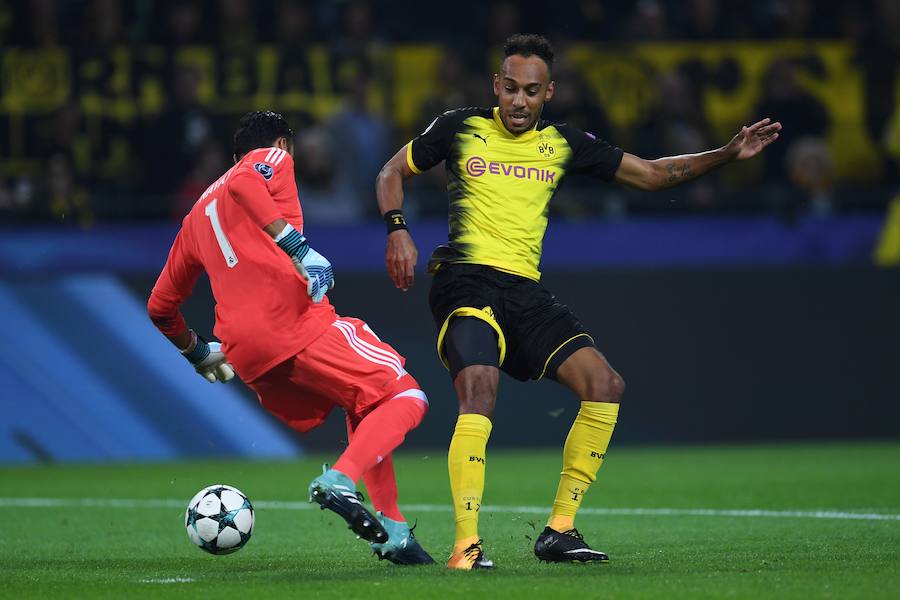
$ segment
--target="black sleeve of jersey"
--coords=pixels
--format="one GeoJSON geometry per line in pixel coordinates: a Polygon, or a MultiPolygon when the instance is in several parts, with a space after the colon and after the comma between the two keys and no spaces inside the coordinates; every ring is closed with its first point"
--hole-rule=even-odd
{"type": "Polygon", "coordinates": [[[425,171],[434,167],[450,155],[453,139],[460,124],[469,115],[464,108],[445,112],[439,116],[418,136],[410,142],[411,146],[410,156],[416,171],[425,171]]]}
{"type": "Polygon", "coordinates": [[[568,125],[556,125],[557,129],[566,139],[572,150],[572,157],[568,170],[573,173],[587,174],[601,179],[608,182],[612,180],[623,158],[624,151],[595,136],[568,125]]]}

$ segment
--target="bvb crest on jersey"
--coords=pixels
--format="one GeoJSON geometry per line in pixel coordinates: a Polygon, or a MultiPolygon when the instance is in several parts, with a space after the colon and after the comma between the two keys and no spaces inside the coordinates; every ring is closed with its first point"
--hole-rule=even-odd
{"type": "Polygon", "coordinates": [[[543,140],[538,144],[537,148],[540,155],[545,158],[551,158],[555,153],[555,149],[547,140],[543,140]]]}

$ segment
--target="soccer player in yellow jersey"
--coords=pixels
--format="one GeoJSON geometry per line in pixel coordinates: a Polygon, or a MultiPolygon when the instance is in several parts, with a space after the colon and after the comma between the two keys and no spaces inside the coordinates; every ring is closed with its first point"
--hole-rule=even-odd
{"type": "Polygon", "coordinates": [[[459,415],[449,449],[448,463],[456,526],[456,542],[447,567],[459,569],[490,568],[494,564],[485,557],[478,531],[478,515],[484,487],[487,442],[490,435],[500,369],[519,380],[550,378],[571,389],[582,403],[564,445],[562,474],[547,525],[535,543],[534,554],[541,560],[560,562],[608,561],[607,554],[591,548],[573,525],[576,513],[603,461],[616,422],[625,383],[595,347],[593,339],[572,312],[540,284],[539,265],[550,200],[567,172],[578,172],[645,190],[658,190],[686,182],[728,162],[752,158],[777,139],[782,124],[765,119],[740,130],[726,146],[707,152],[645,160],[571,126],[541,120],[542,105],[553,97],[555,84],[552,79],[553,49],[545,37],[518,34],[507,40],[500,72],[492,76],[498,107],[454,109],[436,118],[423,133],[402,148],[382,169],[376,182],[378,203],[389,229],[385,263],[395,286],[406,291],[412,284],[418,254],[402,214],[403,180],[446,161],[449,203],[449,243],[434,250],[427,268],[434,277],[429,300],[438,330],[438,354],[452,376],[459,403],[459,415]]]}

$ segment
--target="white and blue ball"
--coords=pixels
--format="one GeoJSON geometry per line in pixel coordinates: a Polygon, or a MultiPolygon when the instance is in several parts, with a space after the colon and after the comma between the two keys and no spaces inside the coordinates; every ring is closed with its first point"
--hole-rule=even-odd
{"type": "Polygon", "coordinates": [[[196,494],[190,502],[185,515],[185,525],[191,541],[204,550],[212,554],[219,555],[233,553],[243,547],[249,540],[253,531],[255,520],[254,510],[250,501],[239,489],[223,484],[217,484],[205,488],[196,494]]]}

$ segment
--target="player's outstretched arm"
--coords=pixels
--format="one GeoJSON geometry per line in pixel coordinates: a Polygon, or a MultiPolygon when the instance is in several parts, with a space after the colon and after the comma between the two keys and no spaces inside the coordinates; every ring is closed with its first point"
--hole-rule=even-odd
{"type": "Polygon", "coordinates": [[[185,248],[183,242],[184,230],[180,230],[176,237],[165,265],[150,295],[147,306],[149,318],[160,331],[185,357],[203,377],[212,383],[217,381],[226,382],[234,377],[234,371],[221,350],[221,345],[217,342],[209,343],[189,329],[179,308],[182,303],[190,294],[202,269],[185,248]]]}
{"type": "Polygon", "coordinates": [[[743,127],[728,144],[720,148],[702,153],[665,157],[654,160],[646,160],[626,152],[615,175],[616,181],[642,190],[653,191],[669,188],[698,177],[718,167],[735,160],[744,160],[757,155],[767,146],[777,140],[782,126],[780,122],[772,122],[768,117],[749,126],[743,127]]]}
{"type": "Polygon", "coordinates": [[[386,266],[390,277],[397,288],[406,291],[414,284],[414,272],[417,260],[417,249],[409,233],[401,210],[403,201],[403,181],[415,174],[409,165],[407,159],[408,145],[405,145],[384,165],[376,179],[376,195],[380,211],[386,221],[388,236],[385,257],[386,266]]]}

